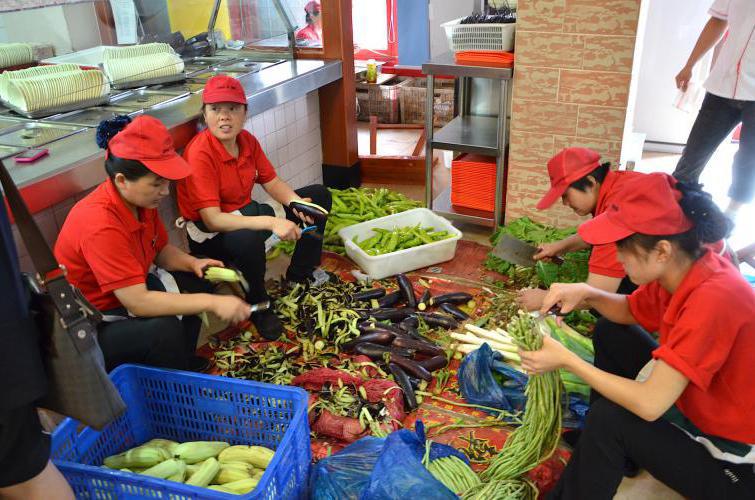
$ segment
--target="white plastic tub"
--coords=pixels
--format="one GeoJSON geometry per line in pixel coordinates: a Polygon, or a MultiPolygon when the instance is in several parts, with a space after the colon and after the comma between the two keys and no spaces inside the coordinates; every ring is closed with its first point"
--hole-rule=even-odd
{"type": "Polygon", "coordinates": [[[458,240],[463,234],[446,219],[425,208],[417,208],[400,213],[345,227],[338,232],[344,242],[346,253],[359,267],[373,279],[379,279],[399,273],[411,271],[450,260],[454,257],[458,240]],[[358,242],[374,235],[371,228],[379,228],[391,230],[397,227],[413,226],[418,224],[424,227],[431,227],[435,230],[448,231],[452,236],[446,239],[427,244],[382,255],[370,256],[355,244],[352,239],[356,234],[358,242]]]}

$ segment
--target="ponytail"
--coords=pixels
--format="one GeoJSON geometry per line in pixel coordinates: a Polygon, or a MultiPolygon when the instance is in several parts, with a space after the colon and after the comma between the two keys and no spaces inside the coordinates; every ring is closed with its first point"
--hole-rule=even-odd
{"type": "MultiPolygon", "coordinates": [[[[129,181],[134,181],[149,174],[151,171],[141,162],[134,160],[124,159],[117,157],[108,151],[105,163],[105,170],[112,181],[119,172],[129,181]]],[[[125,115],[118,115],[111,119],[101,121],[97,128],[96,135],[96,142],[99,147],[107,150],[110,140],[114,137],[132,121],[130,117],[125,115]]]]}

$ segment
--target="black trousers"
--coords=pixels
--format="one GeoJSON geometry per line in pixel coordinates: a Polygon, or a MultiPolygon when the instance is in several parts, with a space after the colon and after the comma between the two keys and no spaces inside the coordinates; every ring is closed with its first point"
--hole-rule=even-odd
{"type": "MultiPolygon", "coordinates": [[[[201,255],[220,260],[239,269],[248,283],[250,289],[247,295],[247,302],[255,304],[269,299],[264,282],[266,264],[264,242],[271,235],[271,231],[257,231],[245,229],[218,234],[213,238],[201,243],[197,243],[189,239],[189,244],[192,254],[201,255]]],[[[297,243],[287,273],[287,278],[300,281],[311,275],[320,262],[323,240],[304,235],[297,243]]],[[[294,191],[302,198],[311,198],[313,202],[328,210],[331,208],[331,194],[323,185],[311,185],[294,191]]],[[[241,209],[242,214],[247,216],[274,215],[272,208],[265,204],[254,202],[241,209]]],[[[285,207],[287,219],[299,223],[298,219],[289,208],[285,207]]],[[[325,222],[318,226],[318,232],[323,235],[325,222]]]]}
{"type": "MultiPolygon", "coordinates": [[[[688,499],[752,499],[755,495],[755,471],[752,464],[739,465],[717,460],[702,446],[678,428],[662,418],[652,422],[646,421],[598,394],[594,392],[589,413],[577,447],[558,484],[547,496],[551,499],[588,500],[612,499],[622,480],[625,464],[628,460],[645,469],[656,478],[688,499]]],[[[594,335],[595,365],[604,370],[633,379],[650,358],[656,342],[640,327],[619,325],[601,318],[597,324],[594,335]]]]}
{"type": "Polygon", "coordinates": [[[689,135],[685,148],[673,174],[679,180],[690,182],[697,182],[708,161],[721,143],[738,124],[742,123],[739,148],[734,157],[732,168],[732,180],[728,194],[733,200],[744,203],[750,202],[755,194],[755,101],[745,101],[725,98],[707,93],[689,135]]]}
{"type": "MultiPolygon", "coordinates": [[[[113,322],[104,322],[98,325],[98,340],[104,356],[108,372],[123,363],[133,363],[159,367],[185,370],[189,368],[189,361],[195,354],[197,342],[202,323],[200,317],[184,315],[180,321],[176,316],[144,317],[136,317],[113,322]]],[[[172,272],[180,291],[184,293],[212,293],[212,284],[199,278],[191,272],[172,272]]],[[[164,291],[162,283],[152,275],[147,275],[147,288],[151,290],[164,291]]],[[[124,308],[104,312],[105,314],[126,315],[124,308]]]]}

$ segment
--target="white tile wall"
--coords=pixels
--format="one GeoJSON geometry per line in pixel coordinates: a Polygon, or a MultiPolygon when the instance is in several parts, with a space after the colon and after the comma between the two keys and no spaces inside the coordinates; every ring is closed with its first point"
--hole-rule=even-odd
{"type": "MultiPolygon", "coordinates": [[[[295,189],[314,184],[322,183],[322,153],[320,132],[318,92],[314,91],[305,96],[279,106],[260,115],[248,118],[245,128],[256,136],[266,154],[275,167],[279,177],[295,189]]],[[[34,216],[48,243],[52,247],[68,213],[76,202],[88,194],[89,190],[43,211],[34,216]]],[[[178,215],[174,195],[163,200],[159,209],[161,217],[168,231],[170,242],[184,249],[188,249],[184,230],[176,228],[174,222],[178,215]]],[[[22,271],[34,272],[32,264],[25,247],[21,242],[17,229],[13,228],[22,271]]],[[[260,186],[254,186],[253,199],[260,202],[267,202],[270,198],[260,186]]]]}

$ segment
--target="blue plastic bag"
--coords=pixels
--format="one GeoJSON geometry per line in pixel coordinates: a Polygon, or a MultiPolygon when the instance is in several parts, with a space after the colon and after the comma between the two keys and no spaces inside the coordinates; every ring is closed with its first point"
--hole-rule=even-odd
{"type": "MultiPolygon", "coordinates": [[[[422,459],[425,453],[425,438],[423,425],[418,420],[416,433],[406,429],[394,432],[386,438],[384,447],[371,475],[369,485],[362,493],[361,500],[421,499],[426,500],[459,500],[456,495],[433,477],[422,464],[422,459]]],[[[468,463],[466,456],[449,446],[433,443],[430,452],[430,460],[455,455],[468,463]]]]}
{"type": "MultiPolygon", "coordinates": [[[[470,403],[510,411],[524,411],[527,399],[524,392],[528,380],[528,376],[508,366],[504,362],[501,354],[492,350],[488,344],[484,343],[480,348],[468,354],[463,360],[458,373],[459,385],[464,399],[470,403]],[[498,374],[503,383],[498,380],[494,374],[498,374]]],[[[578,396],[572,395],[565,395],[565,409],[562,425],[568,428],[581,428],[590,405],[578,396]]]]}
{"type": "Polygon", "coordinates": [[[314,465],[310,477],[310,497],[315,500],[358,500],[362,491],[368,484],[374,467],[384,447],[385,438],[365,437],[348,446],[339,452],[321,460],[314,465]]]}
{"type": "Polygon", "coordinates": [[[506,365],[501,354],[492,350],[488,344],[484,343],[480,348],[468,354],[462,362],[458,372],[459,386],[465,400],[469,403],[501,409],[508,411],[523,411],[527,400],[524,393],[528,377],[520,372],[506,365]],[[498,374],[504,381],[502,385],[494,374],[498,374]]]}

